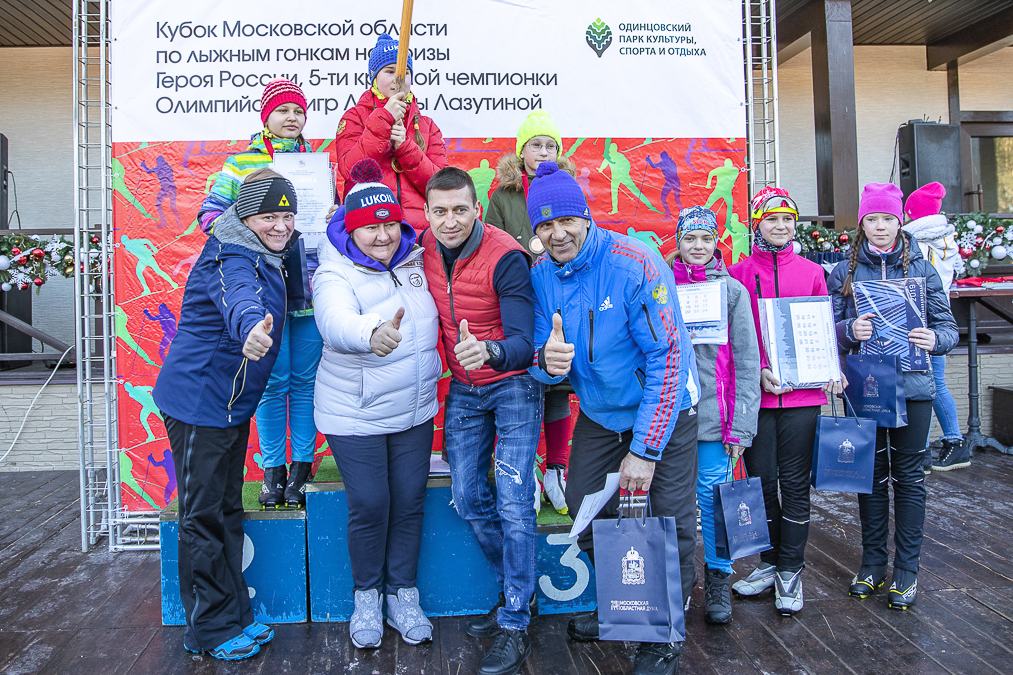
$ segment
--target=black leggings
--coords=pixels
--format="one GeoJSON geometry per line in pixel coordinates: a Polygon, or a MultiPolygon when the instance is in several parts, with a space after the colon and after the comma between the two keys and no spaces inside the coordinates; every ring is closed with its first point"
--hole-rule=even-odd
{"type": "Polygon", "coordinates": [[[892,482],[894,496],[895,542],[894,567],[917,573],[923,536],[926,499],[923,464],[932,410],[932,401],[919,401],[907,400],[907,426],[894,429],[878,428],[872,494],[858,495],[863,539],[863,565],[885,565],[888,561],[887,545],[890,509],[889,489],[892,482]]]}
{"type": "Polygon", "coordinates": [[[761,478],[770,539],[772,548],[760,554],[761,560],[776,567],[780,571],[797,571],[803,568],[810,521],[810,482],[817,418],[820,411],[819,405],[791,408],[766,408],[759,411],[757,433],[751,448],[745,449],[744,458],[749,475],[761,478]]]}

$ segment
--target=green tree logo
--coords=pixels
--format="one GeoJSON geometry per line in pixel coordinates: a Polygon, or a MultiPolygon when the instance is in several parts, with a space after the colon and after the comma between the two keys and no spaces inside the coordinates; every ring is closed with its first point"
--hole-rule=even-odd
{"type": "Polygon", "coordinates": [[[593,23],[588,26],[586,33],[586,42],[596,53],[600,58],[612,42],[612,33],[609,26],[603,22],[599,17],[593,23]]]}

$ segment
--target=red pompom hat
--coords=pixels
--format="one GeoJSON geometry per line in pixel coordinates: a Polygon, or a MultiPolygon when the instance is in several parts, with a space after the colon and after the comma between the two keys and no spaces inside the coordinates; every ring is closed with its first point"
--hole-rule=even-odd
{"type": "Polygon", "coordinates": [[[276,79],[269,82],[263,92],[261,100],[261,113],[262,124],[266,125],[268,117],[277,107],[286,103],[295,103],[302,107],[304,112],[308,111],[306,99],[300,87],[291,81],[283,79],[276,79]]]}
{"type": "Polygon", "coordinates": [[[373,158],[364,158],[355,164],[350,171],[350,180],[356,184],[347,194],[345,200],[345,230],[350,233],[359,227],[393,221],[402,221],[401,207],[390,188],[382,183],[382,169],[373,158]]]}

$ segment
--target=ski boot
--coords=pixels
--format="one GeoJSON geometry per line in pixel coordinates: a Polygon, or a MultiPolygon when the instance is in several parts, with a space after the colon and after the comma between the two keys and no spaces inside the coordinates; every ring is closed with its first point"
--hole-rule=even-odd
{"type": "Polygon", "coordinates": [[[272,508],[277,508],[283,503],[287,480],[287,467],[283,464],[276,467],[271,467],[264,469],[264,477],[262,487],[258,499],[263,509],[272,508]]]}
{"type": "Polygon", "coordinates": [[[304,508],[306,499],[305,494],[306,486],[306,482],[312,479],[310,473],[312,469],[312,462],[293,462],[291,466],[291,470],[288,483],[284,491],[284,499],[287,506],[293,508],[304,508]]]}

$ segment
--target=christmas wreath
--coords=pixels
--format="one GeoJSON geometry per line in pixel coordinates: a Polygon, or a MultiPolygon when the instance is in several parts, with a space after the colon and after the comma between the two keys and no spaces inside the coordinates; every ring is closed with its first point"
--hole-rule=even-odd
{"type": "MultiPolygon", "coordinates": [[[[21,234],[0,235],[0,290],[5,292],[17,288],[23,290],[33,285],[39,290],[48,279],[55,276],[74,277],[75,264],[81,265],[74,253],[73,243],[62,237],[21,234]]],[[[98,271],[99,237],[92,237],[87,253],[92,272],[98,271]]]]}
{"type": "Polygon", "coordinates": [[[955,238],[961,257],[965,260],[967,276],[976,277],[982,275],[989,263],[1004,261],[1010,256],[1010,250],[1013,245],[1013,223],[982,213],[973,213],[949,217],[955,228],[955,238]]]}

